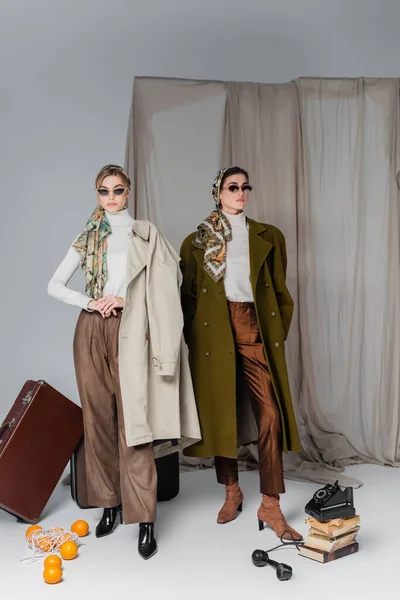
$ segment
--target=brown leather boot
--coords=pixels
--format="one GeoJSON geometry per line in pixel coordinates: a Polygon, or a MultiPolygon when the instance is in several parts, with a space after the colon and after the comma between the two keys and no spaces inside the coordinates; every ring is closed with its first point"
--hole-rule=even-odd
{"type": "Polygon", "coordinates": [[[259,530],[264,529],[264,522],[271,527],[279,538],[283,537],[283,539],[301,541],[304,537],[288,525],[281,511],[279,501],[279,495],[268,495],[262,494],[262,501],[257,513],[259,524],[259,530]]]}
{"type": "Polygon", "coordinates": [[[218,515],[217,520],[218,524],[224,524],[235,519],[237,517],[237,513],[242,511],[243,494],[237,482],[230,485],[225,485],[226,491],[226,497],[225,502],[218,515]]]}

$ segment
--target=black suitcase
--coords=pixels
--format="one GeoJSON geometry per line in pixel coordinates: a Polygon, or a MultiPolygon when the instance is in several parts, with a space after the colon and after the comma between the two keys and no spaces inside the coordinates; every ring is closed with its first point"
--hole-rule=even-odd
{"type": "MultiPolygon", "coordinates": [[[[156,465],[158,481],[157,482],[157,498],[158,502],[170,500],[178,495],[180,486],[179,471],[179,454],[177,450],[176,452],[156,459],[156,465]]],[[[93,507],[89,505],[87,496],[86,473],[84,445],[84,439],[83,436],[70,461],[71,485],[71,496],[80,508],[84,509],[93,507]]]]}

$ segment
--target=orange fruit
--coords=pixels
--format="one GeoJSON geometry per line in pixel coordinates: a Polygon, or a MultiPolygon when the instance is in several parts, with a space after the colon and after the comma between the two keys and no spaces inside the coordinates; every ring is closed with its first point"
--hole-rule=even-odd
{"type": "Polygon", "coordinates": [[[43,573],[43,577],[46,582],[46,583],[53,584],[57,583],[61,580],[62,576],[62,571],[59,567],[55,566],[49,566],[44,569],[43,573]]]}
{"type": "Polygon", "coordinates": [[[77,556],[78,552],[78,546],[74,543],[76,542],[68,541],[66,542],[65,542],[61,545],[59,550],[62,558],[66,560],[70,560],[75,558],[77,556]]]}
{"type": "Polygon", "coordinates": [[[56,528],[51,528],[49,531],[49,533],[60,533],[64,532],[64,529],[60,527],[54,527],[56,528]]]}
{"type": "Polygon", "coordinates": [[[65,542],[73,542],[74,540],[73,536],[69,533],[65,532],[60,532],[60,536],[58,542],[60,545],[64,543],[65,542]]]}
{"type": "Polygon", "coordinates": [[[60,557],[56,555],[48,555],[44,561],[44,566],[45,568],[52,567],[57,567],[61,569],[62,567],[62,561],[60,557]]]}
{"type": "Polygon", "coordinates": [[[89,530],[89,526],[87,522],[83,520],[77,520],[72,524],[71,529],[72,532],[77,534],[80,538],[86,536],[89,530]]]}
{"type": "Polygon", "coordinates": [[[43,536],[37,540],[35,545],[43,552],[48,552],[52,550],[54,545],[54,541],[51,537],[45,536],[43,536]]]}
{"type": "Polygon", "coordinates": [[[38,525],[33,525],[27,528],[25,535],[27,539],[28,539],[31,533],[35,531],[43,529],[42,528],[42,527],[38,525]]]}

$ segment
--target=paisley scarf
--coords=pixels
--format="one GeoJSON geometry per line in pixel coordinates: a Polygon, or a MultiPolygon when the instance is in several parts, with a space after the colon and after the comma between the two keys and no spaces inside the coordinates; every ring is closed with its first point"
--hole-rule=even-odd
{"type": "Polygon", "coordinates": [[[96,300],[102,297],[104,287],[108,277],[107,260],[107,237],[111,232],[111,226],[103,208],[98,205],[87,222],[83,231],[72,245],[77,249],[81,256],[81,266],[85,274],[86,285],[85,291],[89,298],[96,300]]]}
{"type": "Polygon", "coordinates": [[[200,224],[197,229],[197,234],[192,243],[198,248],[204,250],[204,268],[214,281],[217,282],[224,276],[226,269],[226,243],[232,239],[232,232],[230,223],[223,213],[221,209],[219,196],[222,179],[228,168],[219,171],[213,182],[212,194],[217,208],[207,217],[200,224]]]}

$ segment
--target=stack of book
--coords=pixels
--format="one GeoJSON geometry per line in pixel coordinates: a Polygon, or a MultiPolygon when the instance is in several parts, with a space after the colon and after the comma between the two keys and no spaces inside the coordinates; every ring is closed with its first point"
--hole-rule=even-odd
{"type": "Polygon", "coordinates": [[[308,534],[303,545],[298,552],[300,556],[306,557],[322,563],[326,563],[357,552],[359,548],[359,544],[355,540],[360,527],[360,517],[356,515],[351,517],[334,519],[326,522],[321,522],[312,517],[306,518],[306,522],[310,527],[308,534]]]}

